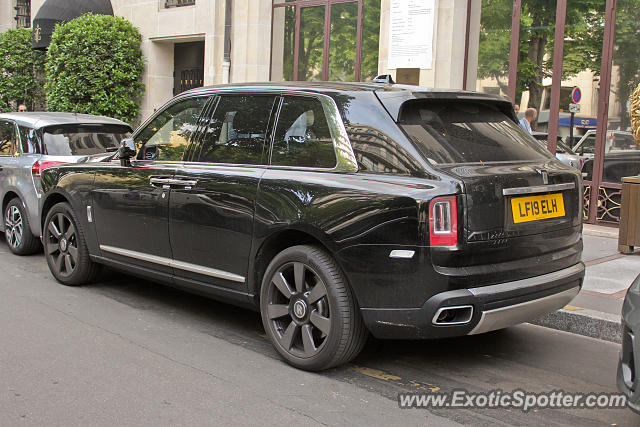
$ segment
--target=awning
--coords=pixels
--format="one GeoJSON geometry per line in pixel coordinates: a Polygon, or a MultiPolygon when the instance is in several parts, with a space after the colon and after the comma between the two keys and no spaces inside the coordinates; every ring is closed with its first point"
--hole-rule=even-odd
{"type": "Polygon", "coordinates": [[[52,34],[56,24],[63,22],[67,22],[89,12],[94,14],[113,15],[113,9],[110,0],[46,0],[38,11],[33,21],[33,26],[32,47],[35,49],[45,49],[49,46],[52,34]]]}
{"type": "MultiPolygon", "coordinates": [[[[597,118],[579,117],[574,117],[574,127],[580,128],[591,129],[596,129],[597,125],[597,118]]],[[[558,124],[559,126],[568,127],[570,126],[570,117],[560,117],[558,124]]]]}

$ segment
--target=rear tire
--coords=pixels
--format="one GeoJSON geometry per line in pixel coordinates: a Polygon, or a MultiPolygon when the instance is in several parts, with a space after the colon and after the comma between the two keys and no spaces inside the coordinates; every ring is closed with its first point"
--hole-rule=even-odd
{"type": "Polygon", "coordinates": [[[358,306],[343,274],[336,262],[327,252],[316,246],[302,245],[289,248],[276,255],[267,268],[262,283],[260,304],[262,320],[265,330],[277,352],[290,364],[298,368],[311,371],[318,371],[334,367],[348,362],[357,356],[366,342],[368,332],[363,322],[358,306]]]}
{"type": "Polygon", "coordinates": [[[101,266],[91,261],[84,236],[84,231],[70,205],[64,202],[54,205],[48,213],[43,228],[43,242],[46,259],[51,272],[58,282],[70,286],[77,286],[93,281],[100,271],[101,266]]]}
{"type": "Polygon", "coordinates": [[[20,199],[16,197],[9,202],[4,213],[5,238],[8,246],[11,252],[17,255],[28,255],[38,252],[41,248],[40,242],[32,233],[25,207],[20,199]]]}

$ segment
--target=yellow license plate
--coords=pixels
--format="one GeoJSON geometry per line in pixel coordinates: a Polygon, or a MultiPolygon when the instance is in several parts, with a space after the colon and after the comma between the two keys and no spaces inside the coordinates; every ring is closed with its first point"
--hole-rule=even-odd
{"type": "Polygon", "coordinates": [[[553,194],[514,198],[511,199],[511,204],[514,223],[519,223],[539,220],[565,216],[563,197],[562,193],[553,194]]]}

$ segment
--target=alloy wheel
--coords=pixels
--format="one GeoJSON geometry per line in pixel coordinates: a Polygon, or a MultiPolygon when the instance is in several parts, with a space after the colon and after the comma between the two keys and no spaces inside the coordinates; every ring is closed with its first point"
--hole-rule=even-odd
{"type": "Polygon", "coordinates": [[[315,271],[307,265],[301,262],[292,262],[282,265],[273,275],[269,283],[267,313],[271,329],[275,332],[279,345],[290,354],[300,358],[310,358],[317,354],[326,343],[331,332],[331,319],[326,286],[315,271]]]}
{"type": "Polygon", "coordinates": [[[60,276],[67,277],[73,273],[78,263],[78,246],[76,229],[70,217],[62,213],[56,213],[49,221],[46,229],[45,250],[47,255],[51,261],[51,265],[60,276]]]}
{"type": "Polygon", "coordinates": [[[23,221],[22,216],[18,207],[14,205],[10,205],[5,213],[5,234],[7,243],[14,249],[19,247],[22,242],[23,236],[23,221]]]}

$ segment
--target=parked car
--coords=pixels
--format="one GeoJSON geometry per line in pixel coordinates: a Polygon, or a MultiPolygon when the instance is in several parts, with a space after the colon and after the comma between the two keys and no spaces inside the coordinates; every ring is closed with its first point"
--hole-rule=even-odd
{"type": "MultiPolygon", "coordinates": [[[[625,150],[636,151],[640,149],[635,143],[633,136],[630,132],[623,131],[609,130],[607,133],[607,137],[605,143],[605,154],[615,151],[620,151],[625,150]]],[[[593,157],[595,149],[596,130],[588,130],[573,148],[573,151],[586,158],[593,157]]]]}
{"type": "MultiPolygon", "coordinates": [[[[580,170],[584,162],[583,157],[578,155],[562,141],[562,137],[558,136],[556,146],[556,158],[562,162],[576,169],[580,170]]],[[[548,133],[538,132],[534,132],[532,135],[534,138],[542,143],[546,146],[548,138],[548,133]]]]}
{"type": "Polygon", "coordinates": [[[40,249],[40,222],[38,201],[42,194],[40,187],[40,173],[45,168],[59,163],[76,162],[88,155],[117,150],[121,139],[128,136],[132,130],[130,126],[121,121],[105,117],[68,113],[29,112],[0,114],[0,193],[3,216],[0,228],[4,233],[9,249],[14,253],[20,255],[32,253],[40,249]]]}
{"type": "Polygon", "coordinates": [[[54,277],[65,285],[81,285],[95,278],[103,264],[198,293],[260,310],[266,333],[277,352],[292,365],[306,370],[321,370],[347,362],[359,353],[369,332],[379,338],[397,339],[446,337],[482,333],[530,320],[566,305],[579,291],[583,281],[581,204],[582,184],[579,172],[559,162],[519,127],[510,102],[485,94],[377,84],[295,82],[219,86],[189,91],[174,98],[124,141],[113,161],[49,167],[42,176],[45,193],[41,203],[46,260],[54,277]]]}
{"type": "MultiPolygon", "coordinates": [[[[622,183],[622,177],[631,176],[635,176],[640,174],[640,150],[636,151],[615,151],[605,154],[604,159],[602,177],[602,182],[622,183]]],[[[590,181],[593,179],[593,168],[594,158],[590,157],[584,163],[582,170],[584,179],[590,181]]]]}
{"type": "Polygon", "coordinates": [[[618,366],[617,375],[617,385],[619,390],[627,396],[627,404],[635,413],[640,413],[640,389],[638,386],[638,378],[640,363],[640,342],[635,338],[640,332],[640,312],[638,308],[640,307],[640,274],[634,281],[628,290],[623,304],[622,313],[622,344],[618,366]]]}

